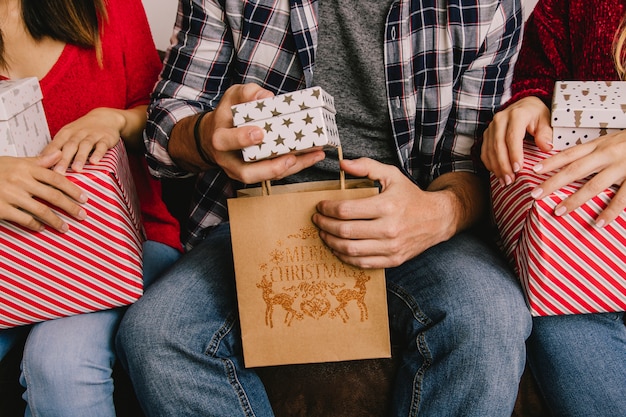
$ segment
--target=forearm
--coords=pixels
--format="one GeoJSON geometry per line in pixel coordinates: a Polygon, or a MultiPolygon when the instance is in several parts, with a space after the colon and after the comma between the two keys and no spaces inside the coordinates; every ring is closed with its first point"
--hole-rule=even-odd
{"type": "Polygon", "coordinates": [[[448,224],[450,237],[470,227],[478,221],[483,215],[486,208],[486,204],[488,196],[488,190],[478,176],[469,172],[451,172],[440,176],[433,181],[427,189],[430,192],[440,192],[443,200],[441,208],[449,220],[448,224]]]}
{"type": "Polygon", "coordinates": [[[198,138],[198,143],[201,147],[205,137],[203,130],[205,123],[211,123],[212,113],[200,113],[195,115],[187,117],[178,121],[171,132],[168,144],[168,152],[173,161],[182,168],[194,173],[205,171],[208,168],[216,166],[211,164],[201,158],[200,151],[196,145],[196,135],[198,138]],[[200,117],[202,117],[200,124],[196,125],[200,117]]]}

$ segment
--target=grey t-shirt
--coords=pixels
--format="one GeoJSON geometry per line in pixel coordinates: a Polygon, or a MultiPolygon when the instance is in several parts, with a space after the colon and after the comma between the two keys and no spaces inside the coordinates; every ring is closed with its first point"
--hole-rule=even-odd
{"type": "MultiPolygon", "coordinates": [[[[385,163],[398,164],[393,142],[387,104],[383,53],[384,25],[391,1],[319,0],[318,5],[319,27],[318,41],[313,78],[313,84],[321,86],[334,97],[337,112],[336,117],[344,158],[353,159],[360,157],[370,157],[385,163]]],[[[297,182],[339,178],[339,170],[336,150],[326,151],[327,158],[314,167],[292,176],[287,180],[297,182]]]]}

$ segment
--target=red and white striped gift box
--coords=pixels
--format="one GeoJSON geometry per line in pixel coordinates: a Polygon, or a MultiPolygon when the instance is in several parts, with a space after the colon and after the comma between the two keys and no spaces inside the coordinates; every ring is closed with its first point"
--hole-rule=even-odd
{"type": "Polygon", "coordinates": [[[495,177],[491,177],[492,202],[495,218],[506,254],[513,265],[523,285],[532,315],[538,316],[622,311],[626,310],[626,210],[614,221],[603,228],[596,228],[593,221],[614,195],[616,189],[611,187],[571,213],[560,217],[553,216],[556,205],[579,189],[586,180],[577,181],[538,201],[534,201],[530,194],[535,187],[548,178],[551,174],[536,174],[531,170],[535,164],[552,154],[540,151],[534,144],[524,143],[525,160],[523,168],[518,174],[515,182],[507,187],[501,187],[495,177]]]}
{"type": "Polygon", "coordinates": [[[63,234],[48,228],[41,232],[33,232],[8,222],[0,220],[0,328],[8,328],[76,314],[108,309],[133,303],[142,295],[142,249],[143,234],[138,203],[124,147],[120,140],[120,145],[109,151],[99,165],[87,165],[82,173],[68,172],[67,177],[86,191],[89,200],[83,207],[87,213],[87,220],[77,221],[58,211],[70,226],[70,230],[63,234]]]}

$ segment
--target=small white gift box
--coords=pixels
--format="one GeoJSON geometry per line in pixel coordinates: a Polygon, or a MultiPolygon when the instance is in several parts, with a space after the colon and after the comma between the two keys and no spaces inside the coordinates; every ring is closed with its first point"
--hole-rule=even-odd
{"type": "Polygon", "coordinates": [[[553,150],[561,150],[596,138],[626,128],[626,82],[618,81],[557,81],[555,85],[552,107],[551,124],[553,128],[553,150]]]}
{"type": "Polygon", "coordinates": [[[232,107],[234,126],[254,125],[264,129],[265,137],[261,144],[248,147],[242,150],[244,160],[249,162],[273,157],[293,152],[303,152],[320,147],[339,147],[340,143],[338,131],[335,120],[335,111],[333,98],[320,87],[313,87],[306,89],[241,104],[232,107]]]}

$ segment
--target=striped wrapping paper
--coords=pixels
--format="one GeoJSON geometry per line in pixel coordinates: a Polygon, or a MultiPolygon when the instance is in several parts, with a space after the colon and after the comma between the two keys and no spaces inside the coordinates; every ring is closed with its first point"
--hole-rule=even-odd
{"type": "Polygon", "coordinates": [[[492,175],[491,180],[492,201],[495,219],[501,236],[503,248],[521,280],[532,315],[538,316],[622,311],[626,310],[626,210],[614,221],[603,228],[594,227],[593,221],[599,211],[605,208],[615,193],[615,187],[609,188],[568,215],[556,218],[553,214],[556,205],[579,189],[585,181],[577,181],[538,201],[534,201],[530,195],[533,188],[548,178],[548,174],[535,174],[531,166],[551,155],[541,151],[532,144],[525,143],[525,163],[514,184],[503,188],[492,175]]]}
{"type": "Polygon", "coordinates": [[[47,227],[43,232],[33,232],[9,222],[0,221],[0,328],[7,328],[77,314],[108,309],[133,303],[142,295],[142,242],[144,238],[140,220],[139,207],[125,150],[121,141],[116,147],[108,152],[99,165],[87,165],[82,173],[68,172],[67,177],[86,191],[89,199],[84,208],[88,215],[85,221],[76,221],[64,214],[56,212],[70,224],[70,230],[63,235],[47,227]]]}

